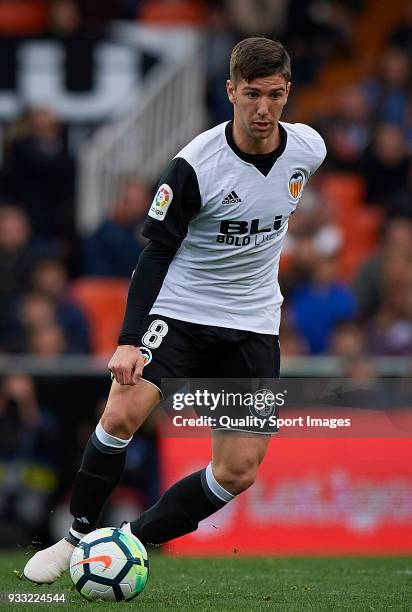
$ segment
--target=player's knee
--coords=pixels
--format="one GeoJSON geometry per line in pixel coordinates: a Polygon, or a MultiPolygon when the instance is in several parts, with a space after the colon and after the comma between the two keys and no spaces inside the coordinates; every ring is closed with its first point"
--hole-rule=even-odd
{"type": "Polygon", "coordinates": [[[137,424],[133,416],[126,408],[120,406],[112,407],[109,402],[101,418],[101,424],[105,432],[113,436],[126,439],[130,438],[135,432],[137,428],[137,424]]]}
{"type": "Polygon", "coordinates": [[[257,466],[253,465],[241,465],[237,466],[218,466],[215,470],[214,466],[213,472],[216,479],[221,486],[233,495],[237,495],[248,489],[254,483],[256,478],[257,466]]]}

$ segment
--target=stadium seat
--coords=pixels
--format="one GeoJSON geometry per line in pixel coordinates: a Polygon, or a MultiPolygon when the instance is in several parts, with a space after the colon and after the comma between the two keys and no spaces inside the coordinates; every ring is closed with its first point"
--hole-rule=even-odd
{"type": "Polygon", "coordinates": [[[326,199],[330,202],[337,217],[342,223],[357,209],[363,206],[365,199],[365,185],[362,177],[355,174],[347,173],[330,173],[325,176],[322,181],[322,191],[326,199]]]}
{"type": "Polygon", "coordinates": [[[34,34],[38,34],[44,29],[46,18],[46,10],[43,0],[6,0],[0,3],[0,35],[12,35],[21,36],[34,34]]]}
{"type": "Polygon", "coordinates": [[[383,219],[382,211],[365,204],[365,186],[362,177],[354,174],[346,174],[332,173],[325,176],[322,182],[322,192],[334,211],[336,220],[341,228],[343,236],[343,249],[339,258],[339,276],[346,280],[351,280],[359,267],[377,246],[379,230],[383,219]]]}
{"type": "Polygon", "coordinates": [[[71,297],[83,310],[89,321],[93,354],[100,356],[109,356],[117,345],[117,340],[124,313],[126,299],[129,281],[124,279],[112,278],[92,278],[87,277],[74,281],[71,286],[71,297]]]}

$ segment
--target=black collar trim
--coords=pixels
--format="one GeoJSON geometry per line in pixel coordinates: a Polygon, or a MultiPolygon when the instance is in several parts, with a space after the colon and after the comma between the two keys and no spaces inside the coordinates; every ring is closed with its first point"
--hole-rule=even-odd
{"type": "Polygon", "coordinates": [[[230,147],[239,158],[248,163],[255,165],[262,162],[273,163],[282,155],[285,150],[287,142],[287,133],[284,127],[279,123],[278,123],[281,140],[279,146],[274,150],[268,153],[262,154],[251,154],[241,151],[236,144],[233,138],[233,121],[229,121],[225,128],[225,133],[227,142],[230,147]]]}

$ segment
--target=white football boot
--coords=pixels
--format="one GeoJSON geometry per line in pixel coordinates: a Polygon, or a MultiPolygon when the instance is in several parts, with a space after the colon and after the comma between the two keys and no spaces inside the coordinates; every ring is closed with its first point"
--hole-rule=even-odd
{"type": "MultiPolygon", "coordinates": [[[[69,568],[71,556],[76,546],[65,539],[62,539],[55,544],[45,549],[38,551],[27,563],[24,568],[23,573],[24,577],[33,582],[39,584],[52,584],[69,568]]],[[[124,531],[131,534],[130,523],[124,522],[120,528],[124,531]]]]}
{"type": "Polygon", "coordinates": [[[66,539],[62,539],[55,544],[47,548],[36,553],[27,563],[24,568],[23,573],[24,577],[35,583],[42,584],[51,584],[57,580],[69,567],[70,559],[75,547],[73,544],[69,543],[66,539]]]}

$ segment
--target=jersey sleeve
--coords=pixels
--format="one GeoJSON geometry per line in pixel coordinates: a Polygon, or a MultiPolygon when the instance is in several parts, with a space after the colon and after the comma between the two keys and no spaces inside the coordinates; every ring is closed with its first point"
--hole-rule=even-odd
{"type": "Polygon", "coordinates": [[[327,153],[326,146],[324,140],[320,137],[319,143],[316,148],[315,154],[312,159],[312,162],[310,171],[310,175],[313,175],[318,169],[321,165],[325,159],[327,153]]]}
{"type": "Polygon", "coordinates": [[[325,142],[319,133],[315,129],[305,124],[297,123],[293,125],[293,133],[301,153],[306,155],[307,165],[308,163],[309,176],[313,175],[324,161],[327,152],[325,142]]]}
{"type": "Polygon", "coordinates": [[[165,277],[176,252],[176,248],[169,247],[157,242],[150,242],[145,248],[140,255],[137,266],[134,272],[129,289],[124,318],[118,341],[118,345],[130,345],[139,346],[142,333],[142,327],[149,312],[160,290],[165,277]]]}
{"type": "Polygon", "coordinates": [[[315,130],[309,126],[305,126],[307,133],[307,144],[310,148],[311,153],[310,158],[310,175],[312,175],[316,172],[323,162],[326,156],[326,146],[324,141],[320,134],[315,130]]]}
{"type": "Polygon", "coordinates": [[[188,161],[181,157],[173,158],[171,163],[161,178],[157,191],[150,208],[143,230],[143,235],[151,240],[161,243],[169,247],[178,248],[186,236],[191,219],[201,207],[201,198],[197,176],[195,171],[188,161]]]}

